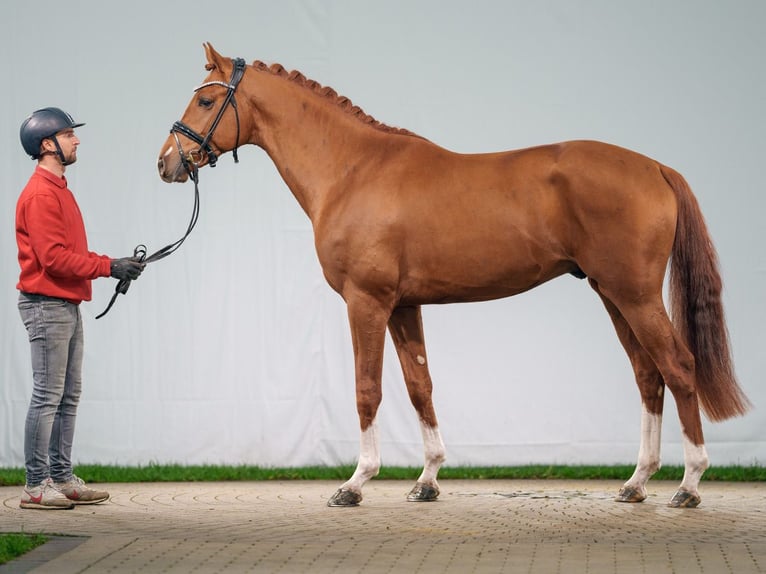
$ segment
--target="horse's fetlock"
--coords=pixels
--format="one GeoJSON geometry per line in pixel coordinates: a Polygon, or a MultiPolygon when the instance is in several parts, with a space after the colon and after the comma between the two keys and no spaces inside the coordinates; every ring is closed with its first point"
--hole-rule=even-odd
{"type": "Polygon", "coordinates": [[[380,461],[374,461],[370,459],[361,459],[358,465],[358,469],[364,476],[373,477],[378,475],[381,467],[380,461]]]}

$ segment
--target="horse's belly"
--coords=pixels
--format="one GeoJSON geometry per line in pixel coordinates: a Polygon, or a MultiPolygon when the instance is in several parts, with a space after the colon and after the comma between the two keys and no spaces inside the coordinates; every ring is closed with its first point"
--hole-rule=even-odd
{"type": "Polygon", "coordinates": [[[572,271],[573,264],[565,261],[523,259],[509,260],[491,260],[479,258],[467,258],[458,256],[440,259],[438,268],[411,268],[400,280],[399,290],[401,303],[418,304],[482,301],[507,297],[524,292],[560,275],[572,271]]]}

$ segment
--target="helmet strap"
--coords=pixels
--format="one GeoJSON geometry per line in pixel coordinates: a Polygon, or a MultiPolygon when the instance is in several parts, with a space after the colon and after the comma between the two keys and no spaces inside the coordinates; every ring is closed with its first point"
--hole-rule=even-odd
{"type": "Polygon", "coordinates": [[[59,144],[55,135],[49,137],[53,142],[56,148],[56,152],[63,166],[69,165],[70,162],[67,161],[59,144]]]}

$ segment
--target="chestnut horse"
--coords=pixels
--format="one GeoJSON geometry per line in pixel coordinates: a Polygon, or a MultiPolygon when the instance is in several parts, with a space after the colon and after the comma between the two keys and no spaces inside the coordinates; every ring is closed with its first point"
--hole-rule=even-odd
{"type": "Polygon", "coordinates": [[[750,405],[734,377],[723,311],[717,257],[697,202],[684,178],[672,169],[635,152],[595,141],[575,141],[505,152],[467,155],[450,152],[411,132],[382,125],[333,91],[280,66],[223,57],[206,43],[207,76],[159,152],[158,171],[165,182],[183,182],[202,165],[215,163],[217,156],[247,143],[263,147],[312,223],[319,262],[328,283],[346,302],[353,344],[357,408],[361,429],[360,452],[356,470],[327,503],[332,506],[352,506],[361,502],[363,485],[380,471],[380,452],[376,415],[381,399],[382,359],[386,329],[393,339],[409,395],[420,421],[425,453],[424,469],[407,498],[411,501],[432,501],[440,494],[436,475],[446,456],[432,401],[432,387],[421,319],[421,305],[489,300],[519,294],[565,273],[586,278],[603,302],[632,365],[642,401],[640,445],[636,470],[617,494],[618,502],[644,501],[647,481],[660,467],[660,435],[665,386],[673,393],[683,433],[685,474],[669,506],[694,507],[700,503],[698,484],[708,464],[699,409],[716,422],[745,413],[750,405]],[[669,261],[672,324],[663,302],[662,287],[669,261]]]}

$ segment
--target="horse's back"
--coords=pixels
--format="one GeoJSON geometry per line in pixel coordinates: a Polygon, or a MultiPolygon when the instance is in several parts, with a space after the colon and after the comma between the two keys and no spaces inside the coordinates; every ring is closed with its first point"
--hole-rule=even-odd
{"type": "Polygon", "coordinates": [[[596,272],[595,260],[608,261],[614,270],[624,265],[636,265],[636,258],[643,257],[642,265],[652,262],[664,270],[673,243],[676,221],[676,197],[664,177],[659,162],[633,151],[602,142],[582,140],[559,143],[499,153],[470,155],[448,154],[451,161],[439,166],[439,172],[446,174],[441,182],[426,191],[426,198],[433,206],[428,217],[421,218],[417,225],[430,218],[450,223],[458,242],[476,242],[476,248],[505,248],[509,257],[524,260],[523,254],[532,254],[530,260],[547,269],[538,279],[570,271],[565,262],[572,261],[589,275],[596,272]]]}

